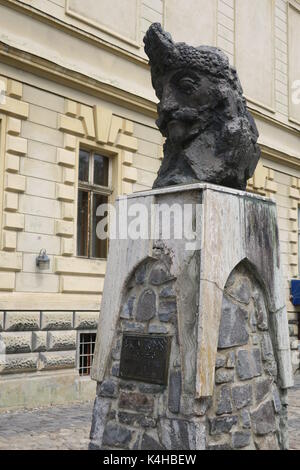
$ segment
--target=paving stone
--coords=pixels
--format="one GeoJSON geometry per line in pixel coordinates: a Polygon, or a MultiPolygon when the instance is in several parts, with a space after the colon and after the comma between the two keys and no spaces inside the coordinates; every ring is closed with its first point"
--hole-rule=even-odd
{"type": "Polygon", "coordinates": [[[182,420],[166,419],[160,419],[160,430],[161,440],[163,445],[166,449],[181,450],[190,450],[194,448],[192,441],[196,431],[194,423],[190,423],[187,421],[182,420]]]}
{"type": "Polygon", "coordinates": [[[252,404],[252,385],[248,384],[246,385],[242,385],[234,386],[232,389],[232,397],[234,405],[237,409],[240,409],[244,407],[252,404]]]}
{"type": "Polygon", "coordinates": [[[225,414],[232,413],[232,412],[231,391],[229,386],[222,386],[220,389],[218,396],[217,405],[217,409],[216,414],[219,415],[225,414]]]}
{"type": "Polygon", "coordinates": [[[119,375],[120,367],[120,363],[118,362],[114,362],[112,366],[111,373],[114,377],[118,377],[119,375]]]}
{"type": "Polygon", "coordinates": [[[90,434],[90,438],[93,443],[101,447],[103,435],[107,417],[110,410],[111,404],[109,400],[104,398],[96,397],[94,404],[93,411],[91,429],[90,434]]]}
{"type": "Polygon", "coordinates": [[[227,417],[223,417],[213,418],[209,420],[210,426],[210,434],[213,435],[217,435],[225,433],[229,433],[234,425],[236,425],[238,421],[237,416],[225,416],[227,417]]]}
{"type": "Polygon", "coordinates": [[[165,389],[166,388],[162,385],[158,384],[153,384],[139,383],[138,386],[139,391],[143,393],[150,394],[155,394],[163,392],[165,389]]]}
{"type": "Polygon", "coordinates": [[[238,279],[236,283],[231,287],[228,289],[228,293],[238,301],[245,304],[249,304],[251,296],[251,285],[249,279],[243,277],[239,279],[238,279]]]}
{"type": "Polygon", "coordinates": [[[232,450],[232,448],[230,444],[228,443],[221,444],[217,443],[212,443],[214,444],[208,444],[206,450],[213,451],[217,451],[222,450],[226,451],[228,450],[232,450]]]}
{"type": "Polygon", "coordinates": [[[143,415],[138,420],[139,425],[145,428],[155,428],[157,424],[157,421],[154,419],[150,417],[143,415]]]}
{"type": "Polygon", "coordinates": [[[237,431],[239,432],[234,432],[232,436],[232,444],[234,449],[240,449],[246,447],[250,444],[251,437],[251,433],[249,430],[248,432],[246,431],[240,432],[242,431],[237,431]]]}
{"type": "MultiPolygon", "coordinates": [[[[123,320],[122,323],[122,328],[124,332],[128,332],[143,333],[145,332],[145,325],[140,323],[127,321],[123,320]]],[[[115,360],[115,357],[114,358],[115,360]]]]}
{"type": "Polygon", "coordinates": [[[251,413],[251,419],[254,431],[258,435],[264,435],[275,431],[276,427],[275,414],[273,405],[271,401],[262,404],[258,409],[251,413]]]}
{"type": "Polygon", "coordinates": [[[254,441],[255,442],[255,446],[257,450],[279,450],[279,447],[278,440],[275,434],[271,434],[263,437],[256,437],[254,441]]]}
{"type": "Polygon", "coordinates": [[[121,340],[122,339],[118,338],[115,343],[112,349],[111,355],[114,360],[120,360],[121,352],[121,340]]]}
{"type": "Polygon", "coordinates": [[[270,384],[271,382],[269,378],[261,380],[260,380],[256,382],[256,400],[257,402],[261,402],[269,392],[270,390],[270,384]]]}
{"type": "Polygon", "coordinates": [[[123,390],[135,391],[134,390],[136,389],[136,385],[138,385],[134,382],[132,382],[125,380],[120,380],[119,383],[119,388],[123,390]]]}
{"type": "Polygon", "coordinates": [[[174,370],[170,372],[169,385],[168,406],[170,412],[175,413],[179,413],[180,409],[181,389],[181,374],[180,370],[174,370]]]}
{"type": "Polygon", "coordinates": [[[151,271],[150,275],[149,280],[150,283],[156,286],[161,285],[170,281],[174,279],[170,274],[167,268],[163,263],[158,263],[160,264],[155,264],[151,271]]]}
{"type": "Polygon", "coordinates": [[[154,401],[153,397],[140,393],[134,392],[136,393],[121,392],[119,398],[119,408],[124,409],[133,410],[139,412],[152,413],[154,406],[154,401]]]}
{"type": "Polygon", "coordinates": [[[103,436],[103,446],[110,446],[108,447],[114,446],[118,447],[127,448],[131,440],[132,436],[132,431],[116,423],[108,423],[105,428],[103,436]]]}
{"type": "Polygon", "coordinates": [[[215,366],[216,368],[220,368],[225,367],[226,363],[226,356],[219,354],[217,354],[217,356],[215,366]]]}
{"type": "Polygon", "coordinates": [[[272,360],[264,361],[263,366],[267,376],[272,376],[275,381],[277,380],[278,374],[277,363],[275,359],[275,358],[272,360]]]}
{"type": "Polygon", "coordinates": [[[172,286],[166,286],[168,287],[164,287],[159,293],[159,297],[163,298],[164,299],[172,299],[176,298],[176,294],[172,286]]]}
{"type": "Polygon", "coordinates": [[[154,439],[150,436],[144,432],[141,445],[141,450],[163,450],[165,449],[158,441],[154,439]]]}
{"type": "Polygon", "coordinates": [[[252,338],[252,344],[254,345],[258,345],[260,343],[259,336],[257,335],[253,335],[252,338]]]}
{"type": "Polygon", "coordinates": [[[263,331],[268,329],[268,318],[265,303],[260,293],[258,293],[254,296],[255,310],[256,310],[257,324],[258,328],[263,331]]]}
{"type": "Polygon", "coordinates": [[[234,380],[234,371],[230,370],[220,369],[216,370],[215,379],[216,384],[219,384],[231,382],[234,380]]]}
{"type": "Polygon", "coordinates": [[[274,408],[276,412],[276,413],[280,413],[280,412],[282,408],[281,402],[278,389],[273,383],[272,391],[273,393],[273,402],[274,408]]]}
{"type": "Polygon", "coordinates": [[[110,379],[107,380],[104,380],[101,384],[99,391],[99,396],[107,397],[112,398],[116,398],[118,393],[118,383],[110,379]]]}
{"type": "Polygon", "coordinates": [[[151,289],[148,289],[143,291],[138,300],[137,308],[136,313],[136,320],[138,321],[145,322],[150,320],[155,316],[156,312],[156,296],[155,292],[151,289]]]}
{"type": "Polygon", "coordinates": [[[168,333],[168,329],[165,325],[157,324],[150,324],[148,328],[148,333],[151,334],[166,334],[168,333]]]}
{"type": "Polygon", "coordinates": [[[261,363],[260,350],[256,348],[249,351],[247,350],[239,350],[237,354],[237,374],[241,380],[246,380],[262,375],[262,367],[261,363]]]}
{"type": "Polygon", "coordinates": [[[273,361],[274,359],[273,347],[269,333],[263,333],[262,338],[261,347],[262,345],[262,357],[264,361],[273,361]]]}
{"type": "Polygon", "coordinates": [[[224,295],[222,306],[222,313],[220,326],[219,333],[218,348],[220,349],[229,348],[235,346],[240,346],[244,345],[248,343],[249,337],[247,327],[248,311],[238,306],[225,296],[224,295]]]}
{"type": "Polygon", "coordinates": [[[177,305],[175,301],[160,301],[159,303],[159,307],[158,312],[159,320],[163,322],[170,322],[176,313],[177,311],[177,305]]]}
{"type": "Polygon", "coordinates": [[[255,310],[251,311],[249,316],[250,318],[250,324],[251,332],[253,333],[257,333],[257,319],[255,310]]]}
{"type": "Polygon", "coordinates": [[[235,353],[236,352],[232,351],[228,354],[226,364],[226,368],[232,369],[235,368],[235,353]]]}
{"type": "Polygon", "coordinates": [[[195,400],[194,403],[194,413],[198,416],[204,416],[205,414],[211,406],[212,404],[212,398],[210,397],[203,397],[198,400],[195,400]]]}
{"type": "Polygon", "coordinates": [[[138,422],[139,417],[143,416],[134,413],[130,413],[123,411],[119,411],[118,414],[118,419],[121,424],[123,424],[131,426],[138,422]]]}
{"type": "Polygon", "coordinates": [[[122,311],[120,315],[120,318],[125,319],[130,319],[132,316],[134,304],[136,298],[135,296],[131,296],[124,305],[122,311]]]}
{"type": "Polygon", "coordinates": [[[135,273],[135,283],[139,285],[144,283],[146,279],[147,268],[147,264],[141,264],[143,265],[139,266],[135,273]]]}
{"type": "Polygon", "coordinates": [[[250,415],[248,410],[242,409],[240,416],[241,416],[242,427],[245,429],[247,429],[251,428],[251,424],[250,415]]]}
{"type": "Polygon", "coordinates": [[[121,424],[124,424],[130,426],[141,426],[145,428],[154,428],[156,425],[156,420],[143,414],[139,413],[131,413],[124,411],[119,411],[118,414],[118,419],[121,424]]]}

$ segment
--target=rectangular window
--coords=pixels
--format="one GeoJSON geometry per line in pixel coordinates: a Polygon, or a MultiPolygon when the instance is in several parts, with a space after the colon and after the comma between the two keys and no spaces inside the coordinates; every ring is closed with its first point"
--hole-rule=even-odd
{"type": "Polygon", "coordinates": [[[106,212],[102,217],[97,216],[97,209],[100,205],[108,203],[111,192],[110,183],[110,162],[108,157],[104,156],[97,152],[80,149],[79,160],[78,183],[77,243],[77,255],[89,258],[107,258],[108,240],[100,240],[97,236],[96,231],[97,223],[106,216],[106,212]]]}
{"type": "Polygon", "coordinates": [[[96,337],[96,333],[80,333],[79,350],[79,375],[82,376],[90,375],[93,360],[95,345],[96,337]]]}

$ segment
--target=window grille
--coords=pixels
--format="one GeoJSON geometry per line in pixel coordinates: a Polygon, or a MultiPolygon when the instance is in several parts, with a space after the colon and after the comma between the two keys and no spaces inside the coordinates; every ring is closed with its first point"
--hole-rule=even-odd
{"type": "Polygon", "coordinates": [[[80,333],[79,350],[79,376],[86,376],[90,375],[93,360],[95,345],[96,337],[96,333],[80,333]]]}

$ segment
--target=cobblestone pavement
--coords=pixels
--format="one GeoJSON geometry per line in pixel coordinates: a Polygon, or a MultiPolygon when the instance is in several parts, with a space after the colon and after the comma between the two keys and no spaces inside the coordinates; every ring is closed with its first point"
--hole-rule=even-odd
{"type": "Polygon", "coordinates": [[[36,450],[40,449],[45,450],[83,450],[88,448],[93,402],[88,403],[49,407],[30,411],[25,411],[11,412],[0,414],[0,450],[36,450]]]}
{"type": "MultiPolygon", "coordinates": [[[[57,406],[29,411],[25,411],[11,412],[0,414],[0,450],[24,450],[28,449],[32,450],[45,449],[53,450],[57,449],[62,450],[83,450],[88,448],[89,436],[93,403],[89,402],[82,404],[76,404],[61,406],[57,406]]],[[[295,378],[295,385],[294,389],[290,391],[289,400],[290,403],[289,412],[290,447],[293,450],[300,449],[300,374],[295,378]]]]}

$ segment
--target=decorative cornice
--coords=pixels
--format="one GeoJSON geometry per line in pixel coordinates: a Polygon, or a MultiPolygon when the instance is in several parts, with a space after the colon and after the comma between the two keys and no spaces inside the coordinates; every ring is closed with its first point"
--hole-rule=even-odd
{"type": "Polygon", "coordinates": [[[247,102],[247,106],[253,117],[263,120],[269,123],[270,124],[285,130],[298,136],[299,137],[300,132],[300,128],[290,124],[288,124],[273,117],[264,113],[256,108],[251,107],[251,103],[247,102]]]}
{"type": "Polygon", "coordinates": [[[291,155],[283,151],[278,150],[268,146],[269,145],[260,144],[261,149],[264,156],[269,160],[300,170],[300,158],[294,155],[291,155]]]}
{"type": "Polygon", "coordinates": [[[156,104],[149,100],[96,80],[78,72],[73,71],[30,53],[21,51],[0,41],[0,61],[7,64],[56,82],[83,92],[118,104],[142,113],[151,117],[156,118],[156,104]]]}
{"type": "Polygon", "coordinates": [[[118,55],[143,67],[148,67],[148,61],[144,58],[137,55],[119,46],[117,46],[93,34],[58,19],[32,6],[19,1],[20,0],[0,0],[0,4],[25,14],[39,21],[50,25],[75,37],[91,43],[115,55],[118,55]]]}

